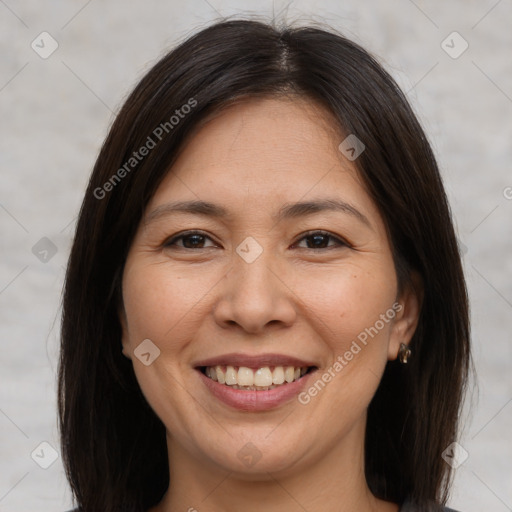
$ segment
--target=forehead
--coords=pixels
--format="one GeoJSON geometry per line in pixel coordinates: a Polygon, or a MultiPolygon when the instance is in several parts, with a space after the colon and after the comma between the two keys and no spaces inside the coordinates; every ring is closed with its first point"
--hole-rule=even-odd
{"type": "MultiPolygon", "coordinates": [[[[210,152],[209,159],[219,161],[249,161],[252,156],[259,156],[252,161],[252,168],[264,167],[270,161],[275,161],[276,171],[280,171],[278,162],[302,158],[318,160],[322,152],[324,162],[329,155],[344,166],[347,162],[338,151],[331,150],[339,144],[342,134],[335,118],[329,111],[313,100],[298,96],[283,96],[281,97],[247,98],[240,99],[209,114],[199,122],[192,134],[184,145],[180,153],[187,153],[187,168],[191,167],[196,156],[199,160],[204,152],[201,148],[206,144],[210,152]]],[[[179,169],[182,162],[178,161],[173,170],[179,169]]]]}
{"type": "Polygon", "coordinates": [[[338,196],[357,204],[370,215],[378,215],[364,187],[353,162],[346,159],[338,149],[338,145],[345,137],[330,112],[308,98],[253,98],[238,102],[207,117],[194,131],[183,146],[177,159],[150,202],[149,209],[171,200],[204,200],[228,204],[245,211],[251,209],[255,214],[270,205],[313,198],[338,196]]]}

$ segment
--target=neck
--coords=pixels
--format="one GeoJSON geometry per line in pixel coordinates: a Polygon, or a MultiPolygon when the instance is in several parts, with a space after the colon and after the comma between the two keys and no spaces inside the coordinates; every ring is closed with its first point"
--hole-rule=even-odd
{"type": "Polygon", "coordinates": [[[319,454],[316,459],[307,462],[297,461],[294,468],[274,473],[266,472],[249,476],[228,471],[207,460],[199,460],[193,457],[168,436],[167,442],[168,446],[170,475],[170,486],[162,501],[148,512],[204,511],[215,512],[236,512],[240,510],[247,512],[290,512],[300,510],[331,512],[398,512],[398,505],[375,498],[368,488],[364,473],[364,424],[362,428],[355,428],[344,437],[342,442],[325,453],[319,454]]]}

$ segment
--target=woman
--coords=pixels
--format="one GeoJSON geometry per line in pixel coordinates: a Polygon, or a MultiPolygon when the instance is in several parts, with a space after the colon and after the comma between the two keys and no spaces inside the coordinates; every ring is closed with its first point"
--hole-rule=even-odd
{"type": "Polygon", "coordinates": [[[433,152],[407,101],[389,74],[364,50],[337,33],[312,27],[278,29],[257,21],[232,20],[214,24],[180,44],[146,74],[122,107],[100,152],[85,195],[68,266],[63,305],[61,357],[59,367],[59,423],[63,461],[76,502],[83,512],[137,511],[141,512],[200,511],[410,511],[445,510],[452,474],[441,453],[455,440],[470,360],[467,292],[449,208],[433,152]]]}

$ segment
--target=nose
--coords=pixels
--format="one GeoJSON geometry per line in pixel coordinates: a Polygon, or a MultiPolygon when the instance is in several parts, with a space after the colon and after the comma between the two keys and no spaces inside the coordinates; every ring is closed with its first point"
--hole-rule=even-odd
{"type": "Polygon", "coordinates": [[[233,252],[233,264],[219,285],[221,290],[219,299],[214,310],[215,321],[223,328],[236,325],[248,333],[257,334],[267,334],[270,329],[279,329],[292,325],[295,320],[297,313],[295,305],[297,299],[290,286],[289,272],[287,277],[284,264],[277,261],[270,251],[265,250],[252,262],[247,261],[237,253],[233,252]]]}

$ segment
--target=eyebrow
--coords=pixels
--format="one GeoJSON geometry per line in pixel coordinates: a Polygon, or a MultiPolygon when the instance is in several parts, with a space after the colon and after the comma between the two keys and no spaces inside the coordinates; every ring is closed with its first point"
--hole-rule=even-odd
{"type": "MultiPolygon", "coordinates": [[[[284,204],[272,218],[276,223],[286,219],[302,217],[325,211],[334,211],[349,214],[372,229],[372,226],[368,218],[352,205],[340,199],[328,198],[324,199],[284,204]]],[[[221,205],[201,200],[194,200],[190,201],[179,201],[166,203],[157,207],[150,213],[146,217],[146,224],[165,216],[176,213],[185,213],[205,216],[223,219],[228,219],[232,218],[232,214],[221,205]]]]}

